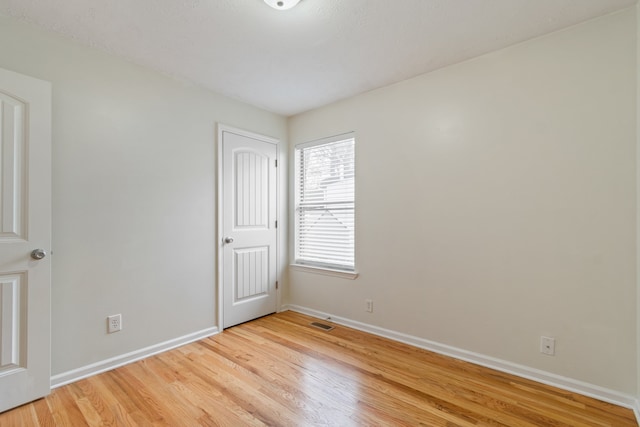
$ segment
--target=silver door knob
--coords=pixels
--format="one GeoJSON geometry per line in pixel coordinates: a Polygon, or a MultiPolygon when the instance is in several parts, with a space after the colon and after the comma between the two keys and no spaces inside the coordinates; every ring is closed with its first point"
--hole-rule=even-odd
{"type": "Polygon", "coordinates": [[[31,252],[31,258],[35,259],[36,260],[40,260],[46,257],[46,251],[43,249],[36,249],[31,252]]]}
{"type": "Polygon", "coordinates": [[[227,244],[233,243],[234,239],[231,237],[226,237],[225,239],[224,237],[224,242],[227,244]]]}

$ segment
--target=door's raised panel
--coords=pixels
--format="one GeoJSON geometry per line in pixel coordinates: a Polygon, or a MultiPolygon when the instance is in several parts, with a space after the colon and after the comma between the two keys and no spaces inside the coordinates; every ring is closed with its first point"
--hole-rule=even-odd
{"type": "Polygon", "coordinates": [[[26,133],[27,123],[26,105],[22,101],[0,92],[0,241],[21,239],[26,240],[24,226],[25,222],[25,175],[26,171],[25,160],[26,133]]]}
{"type": "Polygon", "coordinates": [[[13,274],[0,276],[0,375],[8,371],[12,371],[18,368],[23,368],[25,363],[23,347],[26,341],[26,299],[27,293],[25,289],[26,283],[24,274],[13,274]]]}
{"type": "Polygon", "coordinates": [[[238,249],[234,251],[235,275],[235,285],[234,283],[235,295],[234,302],[240,302],[267,293],[269,284],[269,246],[258,247],[238,249]]]}
{"type": "Polygon", "coordinates": [[[268,158],[258,153],[251,151],[236,151],[234,154],[235,172],[234,176],[235,188],[235,229],[250,228],[266,228],[269,220],[268,216],[269,208],[269,181],[268,158]]]}

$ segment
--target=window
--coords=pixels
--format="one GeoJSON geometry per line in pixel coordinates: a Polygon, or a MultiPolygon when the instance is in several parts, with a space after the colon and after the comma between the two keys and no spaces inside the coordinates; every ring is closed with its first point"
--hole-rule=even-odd
{"type": "Polygon", "coordinates": [[[295,166],[296,170],[295,193],[295,264],[305,266],[350,272],[354,272],[355,266],[355,142],[353,133],[297,145],[295,151],[295,166]]]}

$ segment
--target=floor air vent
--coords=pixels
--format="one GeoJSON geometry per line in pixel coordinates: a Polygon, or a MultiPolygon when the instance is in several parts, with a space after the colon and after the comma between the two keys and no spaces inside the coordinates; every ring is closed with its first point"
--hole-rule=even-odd
{"type": "Polygon", "coordinates": [[[317,328],[327,331],[334,329],[334,326],[332,326],[325,324],[317,322],[311,322],[310,325],[317,328]]]}

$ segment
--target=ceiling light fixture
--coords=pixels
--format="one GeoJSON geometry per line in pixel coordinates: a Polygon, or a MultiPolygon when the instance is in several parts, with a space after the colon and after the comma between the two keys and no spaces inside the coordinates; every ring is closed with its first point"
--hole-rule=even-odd
{"type": "Polygon", "coordinates": [[[294,6],[298,4],[300,0],[264,0],[268,5],[275,9],[280,10],[285,10],[293,8],[294,6]]]}

